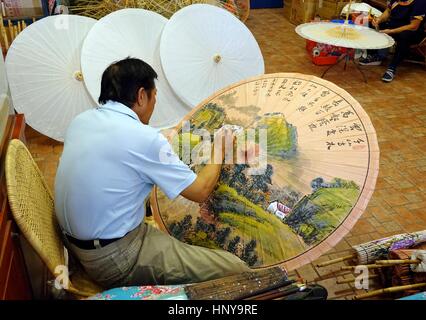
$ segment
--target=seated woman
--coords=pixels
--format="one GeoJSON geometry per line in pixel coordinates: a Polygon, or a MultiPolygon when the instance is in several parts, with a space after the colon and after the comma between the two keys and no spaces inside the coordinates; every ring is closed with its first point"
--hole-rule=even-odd
{"type": "MultiPolygon", "coordinates": [[[[394,78],[398,65],[402,62],[409,52],[410,46],[421,42],[425,36],[425,25],[426,1],[422,0],[408,0],[402,1],[392,0],[388,2],[388,7],[380,17],[374,19],[372,23],[375,28],[380,30],[380,32],[385,33],[393,37],[396,42],[396,46],[395,53],[385,73],[381,79],[386,82],[391,82],[394,78]]],[[[383,58],[384,58],[383,51],[369,51],[368,57],[359,59],[360,65],[380,65],[383,58]]]]}

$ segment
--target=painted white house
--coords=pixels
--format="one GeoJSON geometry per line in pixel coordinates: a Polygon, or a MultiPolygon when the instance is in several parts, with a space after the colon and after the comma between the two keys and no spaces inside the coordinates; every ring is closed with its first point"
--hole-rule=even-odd
{"type": "Polygon", "coordinates": [[[282,220],[289,214],[291,213],[291,208],[290,208],[279,202],[278,201],[274,201],[268,206],[267,211],[275,215],[282,220]]]}

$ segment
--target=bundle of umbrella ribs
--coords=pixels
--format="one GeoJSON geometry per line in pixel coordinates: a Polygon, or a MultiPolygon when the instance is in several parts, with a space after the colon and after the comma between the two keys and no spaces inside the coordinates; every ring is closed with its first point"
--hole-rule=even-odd
{"type": "Polygon", "coordinates": [[[204,282],[187,286],[185,289],[187,295],[190,300],[282,300],[325,300],[327,296],[327,290],[321,286],[307,285],[301,282],[301,279],[290,279],[285,269],[280,266],[256,271],[243,273],[241,274],[204,282]]]}
{"type": "MultiPolygon", "coordinates": [[[[426,290],[426,230],[416,232],[401,234],[388,237],[353,246],[353,254],[336,259],[317,264],[318,267],[323,267],[344,261],[351,261],[356,263],[352,265],[340,267],[342,271],[352,270],[353,271],[358,270],[362,267],[370,270],[368,280],[379,280],[383,287],[377,290],[368,291],[365,293],[354,296],[354,299],[367,299],[389,293],[391,298],[398,298],[411,295],[426,290]]],[[[339,284],[346,283],[355,283],[356,276],[335,282],[339,284]]]]}

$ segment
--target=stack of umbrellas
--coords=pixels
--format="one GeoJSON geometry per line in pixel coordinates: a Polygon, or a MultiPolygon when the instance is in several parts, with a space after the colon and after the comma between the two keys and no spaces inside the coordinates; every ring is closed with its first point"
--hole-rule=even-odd
{"type": "MultiPolygon", "coordinates": [[[[426,230],[416,232],[400,234],[384,238],[353,246],[353,253],[343,257],[317,264],[318,267],[325,267],[339,262],[351,260],[355,262],[355,265],[341,267],[341,270],[355,270],[361,266],[370,270],[376,269],[380,271],[380,274],[370,274],[368,279],[375,279],[382,275],[382,282],[387,283],[385,274],[388,274],[387,278],[391,278],[391,287],[386,288],[369,292],[355,296],[354,299],[364,299],[376,296],[385,293],[399,292],[414,289],[421,288],[426,286],[426,279],[424,267],[426,260],[424,257],[424,250],[419,250],[426,242],[426,230]],[[418,248],[408,250],[408,248],[418,248]]],[[[337,284],[348,283],[354,283],[355,277],[342,280],[337,280],[337,284]]]]}
{"type": "Polygon", "coordinates": [[[385,288],[371,291],[363,294],[356,295],[353,299],[364,299],[373,297],[384,294],[393,294],[407,296],[420,291],[418,290],[425,290],[426,286],[426,271],[425,267],[426,263],[426,245],[424,244],[412,249],[403,249],[391,250],[388,255],[388,259],[380,260],[376,260],[375,264],[382,267],[378,267],[378,274],[381,278],[385,288]]]}
{"type": "Polygon", "coordinates": [[[45,135],[59,141],[63,141],[66,130],[73,118],[80,113],[93,107],[97,107],[102,73],[109,64],[129,56],[139,58],[150,64],[158,72],[158,91],[156,107],[150,125],[159,129],[166,129],[175,125],[196,105],[215,91],[244,78],[264,73],[264,61],[259,47],[253,36],[243,23],[226,10],[208,4],[198,4],[184,7],[169,20],[155,12],[142,9],[125,9],[116,11],[98,21],[84,16],[68,15],[49,16],[30,25],[13,42],[6,58],[6,67],[13,101],[17,111],[25,114],[27,123],[36,130],[45,135]]]}

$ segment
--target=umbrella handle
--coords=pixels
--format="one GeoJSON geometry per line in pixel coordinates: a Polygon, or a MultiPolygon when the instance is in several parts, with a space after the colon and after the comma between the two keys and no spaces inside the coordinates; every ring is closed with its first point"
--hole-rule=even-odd
{"type": "MultiPolygon", "coordinates": [[[[353,277],[352,278],[340,280],[336,280],[336,284],[337,284],[354,283],[356,279],[357,278],[353,277]]],[[[379,277],[378,275],[370,275],[372,276],[368,276],[368,280],[370,280],[375,279],[379,277]]]]}
{"type": "Polygon", "coordinates": [[[323,267],[340,262],[356,258],[356,254],[352,254],[350,255],[344,256],[340,258],[335,259],[320,263],[319,263],[315,266],[319,267],[323,267]]]}
{"type": "Polygon", "coordinates": [[[421,288],[426,286],[426,281],[425,283],[421,283],[409,285],[390,287],[386,288],[372,291],[364,294],[357,295],[353,297],[354,300],[363,299],[372,297],[386,293],[399,292],[411,289],[421,288]]]}
{"type": "Polygon", "coordinates": [[[374,263],[382,265],[392,265],[409,264],[419,264],[422,262],[419,260],[378,260],[374,263]]]}
{"type": "MultiPolygon", "coordinates": [[[[374,264],[368,264],[370,265],[366,265],[350,266],[345,266],[341,267],[341,270],[353,270],[357,268],[358,267],[366,267],[368,269],[373,269],[387,267],[386,265],[374,264]]],[[[388,265],[391,266],[393,265],[388,265]]]]}
{"type": "Polygon", "coordinates": [[[346,19],[345,23],[348,23],[349,21],[349,16],[351,8],[352,0],[350,0],[347,13],[346,14],[346,19]]]}

